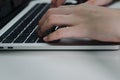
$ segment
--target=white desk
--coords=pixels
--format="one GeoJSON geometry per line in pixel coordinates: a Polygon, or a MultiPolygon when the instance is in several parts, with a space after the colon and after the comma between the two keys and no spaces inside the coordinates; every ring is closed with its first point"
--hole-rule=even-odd
{"type": "MultiPolygon", "coordinates": [[[[120,80],[120,51],[3,51],[1,52],[0,53],[0,80],[120,80]]],[[[114,7],[118,7],[120,6],[119,4],[115,4],[114,7]]]]}
{"type": "Polygon", "coordinates": [[[120,80],[120,51],[98,51],[100,52],[92,51],[18,51],[20,52],[12,51],[7,51],[5,52],[0,52],[0,80],[120,80]]]}

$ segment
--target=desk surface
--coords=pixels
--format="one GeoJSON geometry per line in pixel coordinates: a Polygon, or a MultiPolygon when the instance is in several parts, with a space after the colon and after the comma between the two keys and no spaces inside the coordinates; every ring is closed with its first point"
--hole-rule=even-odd
{"type": "MultiPolygon", "coordinates": [[[[120,51],[3,51],[1,52],[0,53],[0,80],[120,80],[120,51]]],[[[112,5],[112,7],[120,7],[119,3],[112,5]]]]}
{"type": "Polygon", "coordinates": [[[120,78],[120,51],[98,51],[100,52],[94,51],[18,51],[20,52],[12,51],[8,51],[4,52],[0,52],[0,80],[119,80],[120,78]]]}

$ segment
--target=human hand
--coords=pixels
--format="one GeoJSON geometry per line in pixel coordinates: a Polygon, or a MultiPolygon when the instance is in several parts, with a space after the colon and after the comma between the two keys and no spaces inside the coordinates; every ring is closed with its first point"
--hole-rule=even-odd
{"type": "Polygon", "coordinates": [[[100,5],[98,6],[102,5],[106,5],[112,2],[114,0],[88,0],[86,3],[94,5],[100,5]]]}
{"type": "MultiPolygon", "coordinates": [[[[86,3],[94,5],[106,5],[113,1],[114,0],[87,0],[86,3]]],[[[51,6],[53,7],[57,7],[63,4],[66,0],[51,0],[51,6]]],[[[81,0],[76,0],[79,1],[81,2],[81,0]]]]}
{"type": "Polygon", "coordinates": [[[41,37],[45,32],[46,31],[54,26],[60,26],[65,25],[68,27],[62,28],[61,28],[52,33],[45,37],[44,38],[45,41],[47,42],[64,38],[87,38],[101,41],[105,41],[120,42],[120,10],[114,9],[103,7],[102,7],[91,5],[84,3],[84,4],[73,6],[63,6],[56,8],[52,8],[48,10],[49,11],[45,14],[45,18],[44,16],[39,23],[40,26],[38,27],[40,28],[38,32],[38,33],[41,37]]]}
{"type": "Polygon", "coordinates": [[[51,6],[53,7],[57,7],[63,4],[66,0],[51,0],[51,6]]]}

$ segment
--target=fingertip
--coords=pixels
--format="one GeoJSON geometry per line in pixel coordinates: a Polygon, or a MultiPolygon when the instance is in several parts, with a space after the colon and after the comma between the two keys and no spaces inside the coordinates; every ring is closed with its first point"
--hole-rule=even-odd
{"type": "Polygon", "coordinates": [[[53,36],[51,35],[52,33],[48,35],[44,37],[43,36],[43,40],[46,42],[50,42],[55,40],[53,36]]]}
{"type": "Polygon", "coordinates": [[[51,33],[48,35],[44,37],[43,36],[43,40],[46,42],[49,42],[57,40],[57,36],[55,32],[54,32],[52,33],[51,33]]]}
{"type": "Polygon", "coordinates": [[[48,40],[48,36],[46,36],[42,39],[46,42],[50,41],[48,40]]]}

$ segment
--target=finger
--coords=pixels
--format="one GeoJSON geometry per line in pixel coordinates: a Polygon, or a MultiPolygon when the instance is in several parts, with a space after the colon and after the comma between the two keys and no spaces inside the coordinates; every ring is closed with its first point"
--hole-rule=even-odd
{"type": "Polygon", "coordinates": [[[52,0],[51,3],[51,8],[57,7],[56,2],[58,0],[52,0]]]}
{"type": "Polygon", "coordinates": [[[61,5],[66,1],[64,0],[58,0],[56,4],[57,4],[57,7],[61,5]]]}
{"type": "Polygon", "coordinates": [[[61,5],[66,1],[64,0],[52,0],[51,3],[51,7],[57,7],[61,5]]]}
{"type": "Polygon", "coordinates": [[[52,8],[48,10],[39,22],[39,26],[42,26],[43,24],[50,15],[57,14],[63,14],[68,15],[66,14],[74,13],[72,12],[74,11],[67,8],[62,9],[64,8],[52,8]]]}
{"type": "Polygon", "coordinates": [[[46,20],[46,15],[44,15],[39,22],[39,26],[38,24],[39,28],[43,25],[46,20]]]}
{"type": "Polygon", "coordinates": [[[42,36],[47,30],[48,30],[54,26],[64,26],[62,25],[71,26],[79,24],[78,23],[77,19],[73,16],[71,15],[51,15],[43,26],[41,26],[41,30],[40,31],[42,36]]]}
{"type": "Polygon", "coordinates": [[[81,28],[82,29],[78,29],[78,27],[68,27],[59,29],[58,30],[43,38],[45,42],[46,41],[47,42],[56,40],[66,38],[86,38],[87,37],[87,33],[86,30],[81,28]]]}
{"type": "Polygon", "coordinates": [[[72,8],[76,7],[76,5],[66,5],[68,6],[62,5],[64,6],[60,6],[57,8],[63,8],[61,9],[65,8],[69,8],[67,9],[72,8]]]}
{"type": "Polygon", "coordinates": [[[51,4],[55,4],[56,2],[56,0],[51,0],[51,4]]]}
{"type": "Polygon", "coordinates": [[[45,21],[41,27],[40,25],[39,27],[38,34],[41,38],[44,34],[44,31],[43,33],[41,29],[42,27],[43,26],[46,26],[47,22],[48,21],[45,21]]]}

